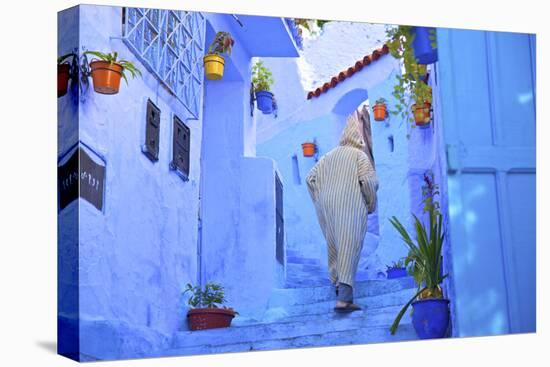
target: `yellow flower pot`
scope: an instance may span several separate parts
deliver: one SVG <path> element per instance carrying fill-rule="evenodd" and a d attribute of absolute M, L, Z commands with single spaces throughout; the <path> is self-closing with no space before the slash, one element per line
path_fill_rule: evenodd
<path fill-rule="evenodd" d="M 214 54 L 206 54 L 203 59 L 205 68 L 205 74 L 207 79 L 212 80 L 219 80 L 223 77 L 224 69 L 224 62 L 225 64 L 224 58 L 218 55 Z"/>

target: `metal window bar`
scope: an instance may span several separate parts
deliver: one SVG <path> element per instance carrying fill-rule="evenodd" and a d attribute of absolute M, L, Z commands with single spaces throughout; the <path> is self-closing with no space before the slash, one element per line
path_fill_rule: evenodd
<path fill-rule="evenodd" d="M 194 119 L 198 119 L 200 110 L 200 101 L 202 93 L 204 44 L 205 30 L 205 16 L 199 12 L 194 12 L 124 7 L 123 40 L 128 47 L 145 66 L 184 106 Z"/>

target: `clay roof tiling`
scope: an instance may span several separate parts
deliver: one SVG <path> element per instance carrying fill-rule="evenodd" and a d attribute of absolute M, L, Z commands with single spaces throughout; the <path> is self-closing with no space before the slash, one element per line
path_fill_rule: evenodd
<path fill-rule="evenodd" d="M 309 91 L 307 95 L 307 100 L 311 99 L 315 97 L 319 97 L 322 93 L 326 93 L 330 89 L 336 87 L 337 84 L 352 76 L 357 72 L 368 66 L 373 62 L 377 61 L 380 57 L 389 53 L 389 47 L 385 44 L 380 48 L 375 50 L 370 54 L 365 55 L 362 59 L 355 62 L 356 63 L 345 70 L 340 72 L 322 85 L 314 90 Z"/>

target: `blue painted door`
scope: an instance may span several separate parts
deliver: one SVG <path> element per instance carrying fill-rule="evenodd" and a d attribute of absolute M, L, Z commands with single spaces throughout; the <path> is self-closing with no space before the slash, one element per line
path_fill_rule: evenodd
<path fill-rule="evenodd" d="M 536 318 L 535 265 L 535 190 L 536 186 L 535 147 L 535 36 L 527 34 L 446 29 L 438 29 L 439 62 L 437 66 L 442 113 L 442 123 L 447 149 L 449 212 L 449 234 L 451 239 L 454 291 L 454 332 L 458 336 L 486 335 L 535 331 Z"/>

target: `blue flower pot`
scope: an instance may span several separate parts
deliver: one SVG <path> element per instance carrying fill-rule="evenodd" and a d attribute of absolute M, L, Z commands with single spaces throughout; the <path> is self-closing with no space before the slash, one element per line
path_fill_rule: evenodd
<path fill-rule="evenodd" d="M 257 108 L 265 114 L 269 114 L 272 112 L 273 108 L 273 93 L 272 93 L 268 91 L 257 91 L 256 94 Z"/>
<path fill-rule="evenodd" d="M 404 268 L 391 268 L 386 271 L 387 275 L 387 279 L 392 279 L 404 277 L 408 275 L 406 269 Z"/>
<path fill-rule="evenodd" d="M 415 36 L 412 45 L 413 50 L 416 58 L 419 64 L 431 64 L 437 61 L 438 57 L 437 48 L 432 48 L 432 41 L 430 40 L 430 36 L 431 30 L 435 31 L 435 28 L 431 27 L 413 27 L 412 32 Z"/>
<path fill-rule="evenodd" d="M 413 309 L 412 322 L 419 339 L 428 339 L 441 338 L 446 336 L 449 323 L 449 299 L 424 299 L 415 301 L 412 304 Z"/>

